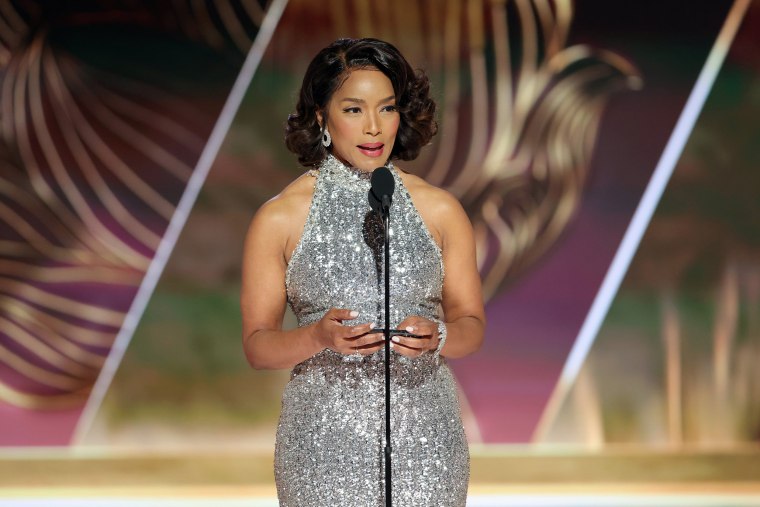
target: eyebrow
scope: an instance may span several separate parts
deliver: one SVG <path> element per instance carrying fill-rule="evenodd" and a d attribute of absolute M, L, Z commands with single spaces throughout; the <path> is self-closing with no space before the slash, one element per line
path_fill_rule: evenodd
<path fill-rule="evenodd" d="M 367 102 L 362 99 L 356 98 L 345 98 L 341 100 L 341 102 L 345 102 L 358 103 L 363 104 Z M 395 95 L 392 95 L 381 100 L 379 103 L 385 103 L 396 99 Z"/>

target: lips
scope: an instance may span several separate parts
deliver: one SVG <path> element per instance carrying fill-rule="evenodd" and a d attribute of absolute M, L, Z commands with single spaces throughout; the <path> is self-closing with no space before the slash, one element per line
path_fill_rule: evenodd
<path fill-rule="evenodd" d="M 372 157 L 377 157 L 383 154 L 384 148 L 384 143 L 368 143 L 356 146 L 360 152 L 367 156 Z"/>

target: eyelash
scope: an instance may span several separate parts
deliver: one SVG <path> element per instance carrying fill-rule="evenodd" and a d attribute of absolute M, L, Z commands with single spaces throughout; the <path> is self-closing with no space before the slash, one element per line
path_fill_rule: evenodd
<path fill-rule="evenodd" d="M 350 108 L 346 108 L 342 111 L 345 113 L 360 113 L 361 109 L 358 107 L 348 107 Z M 396 112 L 397 110 L 396 106 L 394 105 L 384 106 L 383 110 L 389 112 Z"/>

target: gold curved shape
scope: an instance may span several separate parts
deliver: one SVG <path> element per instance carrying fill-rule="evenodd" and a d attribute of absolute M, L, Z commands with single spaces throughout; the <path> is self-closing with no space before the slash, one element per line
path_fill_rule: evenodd
<path fill-rule="evenodd" d="M 96 214 L 82 194 L 77 185 L 72 179 L 58 151 L 45 118 L 43 107 L 41 72 L 40 63 L 42 48 L 42 40 L 40 36 L 34 40 L 27 55 L 30 62 L 30 70 L 27 81 L 29 97 L 28 103 L 31 111 L 31 122 L 33 131 L 37 138 L 44 158 L 51 170 L 58 186 L 75 209 L 88 229 L 93 230 L 112 255 L 119 257 L 129 265 L 139 269 L 147 269 L 150 259 L 117 236 Z M 30 151 L 29 156 L 35 157 Z"/>
<path fill-rule="evenodd" d="M 66 391 L 79 390 L 89 382 L 77 379 L 53 372 L 29 362 L 20 356 L 12 352 L 0 344 L 0 360 L 27 379 L 43 387 L 50 387 Z M 15 336 L 15 328 L 8 328 L 9 336 Z"/>
<path fill-rule="evenodd" d="M 77 238 L 73 233 L 59 222 L 56 215 L 28 192 L 11 181 L 0 176 L 0 196 L 4 197 L 6 201 L 12 203 L 22 212 L 35 216 L 39 219 L 39 224 L 44 224 L 46 229 L 58 243 L 54 243 L 39 234 L 39 241 L 44 244 L 44 251 L 48 252 L 58 249 L 58 245 L 64 243 L 71 245 L 60 258 L 51 254 L 52 258 L 63 259 L 95 260 L 94 256 Z M 7 223 L 12 227 L 20 226 L 18 222 L 23 222 L 18 212 L 4 205 Z M 21 171 L 7 164 L 1 164 L 0 168 L 8 175 L 20 175 Z M 35 228 L 29 224 L 25 224 L 34 236 Z"/>
<path fill-rule="evenodd" d="M 75 128 L 80 137 L 92 152 L 111 173 L 154 211 L 167 220 L 171 219 L 174 209 L 173 204 L 145 181 L 119 156 L 88 122 L 71 97 L 67 97 L 65 102 L 69 105 L 67 112 L 73 120 L 72 128 Z M 172 166 L 162 166 L 169 170 Z"/>
<path fill-rule="evenodd" d="M 96 262 L 99 258 L 84 245 L 60 220 L 58 216 L 37 199 L 10 180 L 0 176 L 0 193 L 7 201 L 15 204 L 21 211 L 37 218 L 39 224 L 44 224 L 46 233 L 52 236 L 58 243 L 54 243 L 46 237 L 38 233 L 36 228 L 27 223 L 18 212 L 5 205 L 0 205 L 0 215 L 4 215 L 6 224 L 28 240 L 28 245 L 36 246 L 36 250 L 41 254 L 49 255 L 51 259 L 67 262 Z M 4 164 L 0 167 L 8 174 L 21 172 L 12 167 Z M 11 252 L 16 249 L 10 246 L 11 242 L 2 242 L 5 246 L 0 250 L 4 252 Z M 69 244 L 68 248 L 61 248 L 59 244 Z M 22 229 L 27 232 L 22 233 Z"/>
<path fill-rule="evenodd" d="M 144 126 L 149 126 L 159 131 L 165 136 L 189 149 L 196 146 L 203 144 L 205 140 L 181 123 L 170 116 L 159 114 L 138 102 L 112 92 L 99 86 L 96 90 L 87 89 L 82 91 L 87 98 L 83 105 L 97 117 L 97 110 L 105 111 L 101 114 L 106 114 L 114 116 L 120 115 Z"/>
<path fill-rule="evenodd" d="M 11 2 L 0 2 L 0 18 L 17 39 L 15 43 L 19 42 L 19 41 L 25 32 L 27 27 L 25 22 L 22 17 Z"/>
<path fill-rule="evenodd" d="M 138 286 L 141 279 L 133 272 L 129 272 L 108 266 L 72 266 L 42 267 L 36 264 L 7 260 L 0 257 L 0 275 L 12 275 L 30 280 L 39 282 L 52 283 L 82 282 L 87 283 L 102 283 L 106 279 L 108 284 L 115 284 L 131 286 Z"/>
<path fill-rule="evenodd" d="M 108 128 L 109 134 L 114 134 L 127 144 L 134 146 L 140 146 L 141 152 L 144 156 L 156 164 L 156 168 L 171 175 L 179 181 L 184 182 L 188 180 L 192 173 L 193 168 L 184 162 L 158 143 L 100 105 L 92 89 L 92 84 L 84 81 L 79 72 L 75 71 L 73 62 L 69 62 L 69 75 L 77 88 L 84 106 L 99 121 Z M 55 56 L 50 54 L 46 62 L 47 76 L 56 86 L 55 90 L 57 94 L 62 108 L 80 123 L 87 123 L 88 131 L 95 132 L 90 123 L 86 121 L 86 116 L 72 95 L 65 83 L 63 75 Z M 170 119 L 163 119 L 164 122 L 168 121 L 175 125 Z M 199 142 L 204 142 L 196 136 L 193 136 Z M 180 127 L 183 131 L 188 132 L 185 128 Z"/>
<path fill-rule="evenodd" d="M 266 13 L 264 8 L 263 10 L 256 0 L 241 0 L 241 4 L 247 15 L 252 22 L 256 26 L 260 26 L 264 19 Z M 266 7 L 268 8 L 268 4 Z M 245 50 L 247 51 L 247 47 Z"/>
<path fill-rule="evenodd" d="M 479 163 L 470 160 L 449 188 L 461 200 L 470 214 L 476 231 L 483 220 L 498 242 L 497 254 L 490 259 L 480 255 L 485 297 L 490 298 L 514 275 L 527 268 L 550 247 L 571 219 L 579 203 L 602 107 L 611 92 L 641 83 L 635 68 L 619 56 L 581 46 L 562 48 L 568 34 L 572 8 L 570 2 L 516 0 L 510 3 L 491 2 L 491 10 L 494 56 L 494 121 L 489 133 L 490 144 Z M 517 15 L 521 29 L 519 45 L 522 51 L 516 68 L 510 61 L 511 36 L 506 29 L 506 17 L 512 13 Z M 508 247 L 500 235 L 506 235 L 511 243 Z M 494 213 L 494 205 L 499 208 L 498 218 Z"/>
<path fill-rule="evenodd" d="M 91 351 L 77 343 L 64 337 L 53 330 L 32 319 L 27 318 L 23 315 L 14 315 L 10 314 L 8 320 L 13 320 L 17 325 L 25 327 L 33 336 L 38 338 L 47 345 L 61 354 L 81 365 L 91 369 L 91 373 L 86 376 L 92 379 L 102 366 L 105 360 L 105 358 L 99 354 Z"/>
<path fill-rule="evenodd" d="M 60 74 L 54 70 L 46 74 L 55 100 L 51 100 L 54 116 L 70 153 L 74 157 L 78 167 L 82 172 L 99 200 L 110 214 L 125 230 L 129 230 L 133 237 L 152 250 L 157 249 L 161 237 L 142 223 L 123 205 L 110 189 L 108 185 L 97 169 L 85 146 L 77 134 L 77 129 L 68 122 L 71 112 L 64 110 L 66 99 L 62 90 L 65 86 L 60 79 Z"/>
<path fill-rule="evenodd" d="M 216 48 L 220 48 L 224 46 L 224 38 L 222 34 L 216 27 L 212 20 L 205 0 L 190 0 L 192 11 L 200 33 L 202 40 L 210 46 Z"/>
<path fill-rule="evenodd" d="M 452 183 L 448 185 L 450 191 L 456 195 L 461 195 L 461 188 L 467 188 L 479 177 L 482 160 L 488 150 L 488 138 L 490 129 L 489 120 L 489 96 L 486 72 L 486 66 L 483 18 L 483 7 L 480 0 L 469 0 L 467 12 L 469 47 L 470 51 L 468 55 L 469 60 L 471 89 L 471 102 L 472 112 L 471 116 L 472 128 L 466 158 L 459 173 Z"/>
<path fill-rule="evenodd" d="M 30 176 L 30 182 L 39 196 L 51 207 L 59 211 L 62 217 L 73 225 L 72 230 L 91 231 L 89 227 L 82 228 L 77 226 L 81 223 L 78 217 L 69 211 L 67 207 L 58 197 L 56 193 L 43 176 L 37 163 L 29 133 L 31 131 L 39 134 L 39 123 L 44 120 L 40 117 L 39 104 L 35 105 L 33 101 L 30 105 L 33 111 L 32 118 L 32 128 L 28 129 L 27 118 L 23 107 L 16 107 L 13 116 L 18 129 L 13 130 L 16 134 L 16 144 L 25 167 Z M 20 68 L 15 80 L 13 99 L 15 104 L 26 105 L 27 72 L 23 64 L 27 63 L 28 56 L 26 54 L 20 61 Z M 86 232 L 85 237 L 89 247 L 103 255 L 112 255 L 107 240 Z M 92 227 L 95 232 L 102 231 L 108 236 L 113 237 L 110 231 L 103 231 L 104 226 L 97 221 L 88 220 L 87 217 L 83 217 L 84 223 Z M 50 148 L 42 148 L 54 157 L 54 162 L 60 163 L 60 159 L 56 159 L 55 154 L 50 152 Z M 50 139 L 42 133 L 43 139 Z M 65 181 L 68 176 L 61 175 Z M 76 199 L 77 195 L 75 193 L 71 196 Z M 67 193 L 72 194 L 70 188 Z"/>
<path fill-rule="evenodd" d="M 444 33 L 443 56 L 443 77 L 444 99 L 443 110 L 441 114 L 442 121 L 436 153 L 430 168 L 425 177 L 430 183 L 440 186 L 451 169 L 456 151 L 459 119 L 460 80 L 458 58 L 461 32 L 459 28 L 461 4 L 456 0 L 447 0 L 446 5 L 443 29 Z"/>
<path fill-rule="evenodd" d="M 16 389 L 4 382 L 0 381 L 0 399 L 12 405 L 22 408 L 34 410 L 62 410 L 74 408 L 81 406 L 85 401 L 90 390 L 80 390 L 57 395 L 46 395 L 32 394 L 20 391 Z"/>
<path fill-rule="evenodd" d="M 43 410 L 75 407 L 83 403 L 125 319 L 125 299 L 141 281 L 174 210 L 179 193 L 194 171 L 187 161 L 199 155 L 205 139 L 195 130 L 214 121 L 196 104 L 152 84 L 121 76 L 79 61 L 74 51 L 59 52 L 40 27 L 45 25 L 46 5 L 32 3 L 0 3 L 0 130 L 3 141 L 0 148 L 0 292 L 0 400 L 21 407 Z M 219 49 L 247 51 L 264 12 L 254 0 L 175 0 L 167 6 L 139 0 L 123 7 L 124 14 L 146 20 L 152 17 L 153 28 L 174 31 Z M 108 4 L 98 11 L 96 6 L 87 13 L 97 23 L 99 13 L 109 24 Z M 100 298 L 91 290 L 94 284 L 118 296 Z M 61 9 L 70 14 L 79 7 L 68 4 Z"/>
<path fill-rule="evenodd" d="M 248 50 L 253 41 L 248 35 L 239 20 L 232 6 L 228 0 L 219 0 L 214 4 L 225 28 L 239 50 L 244 52 Z"/>
<path fill-rule="evenodd" d="M 72 342 L 87 346 L 91 346 L 106 349 L 111 346 L 116 329 L 105 332 L 94 331 L 88 328 L 68 321 L 39 309 L 21 300 L 8 297 L 0 294 L 0 305 L 5 313 L 26 321 L 32 321 L 60 333 Z"/>
<path fill-rule="evenodd" d="M 9 294 L 17 295 L 24 299 L 34 302 L 36 305 L 56 311 L 76 315 L 86 315 L 88 320 L 103 325 L 120 327 L 125 316 L 123 312 L 112 310 L 94 305 L 71 300 L 70 298 L 59 296 L 48 291 L 39 289 L 27 283 L 6 279 L 0 279 L 0 291 Z"/>
<path fill-rule="evenodd" d="M 0 322 L 3 326 L 4 334 L 40 359 L 72 377 L 79 377 L 80 381 L 84 378 L 93 378 L 95 371 L 86 367 L 62 354 L 57 350 L 38 340 L 26 330 L 16 323 L 0 316 Z M 4 356 L 0 358 L 10 367 L 36 381 L 50 386 L 62 389 L 77 389 L 83 386 L 79 381 L 75 387 L 61 384 L 63 377 L 54 372 L 47 376 L 43 375 L 36 369 L 26 367 L 19 369 L 14 365 L 23 364 L 32 364 L 4 348 Z M 61 385 L 55 385 L 49 382 L 56 382 Z"/>

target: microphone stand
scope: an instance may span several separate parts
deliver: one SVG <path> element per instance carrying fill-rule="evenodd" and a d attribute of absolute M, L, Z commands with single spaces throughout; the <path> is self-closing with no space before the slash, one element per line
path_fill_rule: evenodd
<path fill-rule="evenodd" d="M 384 195 L 382 199 L 382 213 L 384 228 L 384 270 L 385 292 L 384 296 L 385 310 L 384 336 L 385 346 L 385 434 L 386 441 L 385 446 L 385 495 L 386 499 L 385 506 L 392 507 L 392 477 L 391 454 L 392 450 L 391 441 L 391 416 L 390 375 L 390 348 L 391 344 L 390 335 L 390 272 L 389 268 L 390 264 L 389 245 L 389 218 L 390 198 Z"/>
<path fill-rule="evenodd" d="M 384 355 L 385 359 L 385 446 L 384 450 L 385 460 L 385 506 L 392 507 L 392 472 L 391 457 L 392 453 L 391 434 L 391 415 L 390 354 L 391 340 L 390 317 L 390 281 L 389 212 L 395 185 L 394 177 L 388 168 L 384 166 L 373 171 L 371 179 L 371 188 L 368 194 L 368 200 L 371 208 L 382 215 L 384 234 L 384 271 L 385 293 L 384 297 L 385 311 L 384 335 L 385 351 Z"/>

